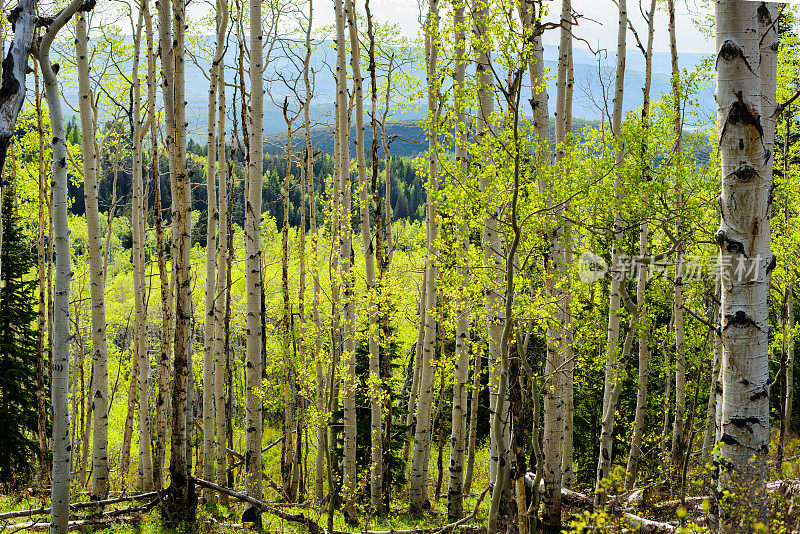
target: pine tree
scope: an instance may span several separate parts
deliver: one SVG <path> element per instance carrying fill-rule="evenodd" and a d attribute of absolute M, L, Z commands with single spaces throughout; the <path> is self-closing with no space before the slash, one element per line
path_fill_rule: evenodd
<path fill-rule="evenodd" d="M 37 335 L 35 328 L 37 314 L 34 308 L 36 284 L 36 279 L 27 275 L 36 267 L 36 255 L 25 242 L 19 219 L 13 207 L 13 191 L 9 187 L 3 199 L 3 226 L 4 244 L 0 257 L 3 287 L 0 293 L 0 365 L 4 372 L 0 373 L 0 428 L 4 428 L 0 436 L 0 483 L 7 485 L 22 483 L 32 472 L 32 461 L 39 446 L 33 438 L 37 433 L 36 382 Z"/>

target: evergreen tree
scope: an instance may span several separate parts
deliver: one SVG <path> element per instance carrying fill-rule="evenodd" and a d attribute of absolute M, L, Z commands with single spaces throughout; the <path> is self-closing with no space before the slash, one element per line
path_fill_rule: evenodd
<path fill-rule="evenodd" d="M 3 245 L 0 260 L 2 264 L 2 288 L 0 292 L 0 392 L 0 449 L 0 484 L 11 485 L 22 483 L 31 474 L 33 457 L 38 444 L 32 439 L 37 429 L 36 394 L 36 359 L 37 341 L 35 323 L 37 316 L 34 306 L 35 299 L 36 279 L 29 275 L 36 265 L 36 256 L 25 241 L 19 218 L 13 204 L 13 188 L 7 188 L 3 201 Z"/>

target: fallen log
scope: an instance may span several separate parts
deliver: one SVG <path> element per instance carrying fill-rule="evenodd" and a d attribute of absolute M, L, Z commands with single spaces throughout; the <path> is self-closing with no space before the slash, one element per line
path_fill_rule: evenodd
<path fill-rule="evenodd" d="M 302 513 L 294 514 L 286 512 L 247 495 L 199 478 L 191 478 L 199 486 L 216 491 L 250 504 L 260 510 L 285 520 L 303 525 L 313 534 L 324 534 L 326 530 Z"/>
<path fill-rule="evenodd" d="M 147 500 L 158 496 L 157 492 L 146 493 L 124 496 L 98 501 L 89 501 L 74 503 L 69 505 L 71 511 L 89 508 L 100 508 L 117 503 L 138 500 Z M 42 508 L 12 511 L 4 513 L 0 513 L 0 520 L 3 520 L 20 517 L 28 517 L 36 515 L 50 515 L 51 508 Z"/>
<path fill-rule="evenodd" d="M 279 509 L 268 503 L 258 500 L 247 495 L 199 478 L 193 478 L 195 484 L 201 487 L 211 489 L 250 504 L 263 512 L 268 513 L 282 519 L 303 525 L 313 534 L 328 534 L 327 530 L 308 517 L 301 513 L 291 514 Z M 485 532 L 485 527 L 477 525 L 467 525 L 466 522 L 470 521 L 476 517 L 481 502 L 490 488 L 488 486 L 480 495 L 471 514 L 455 522 L 440 527 L 418 528 L 406 530 L 366 531 L 355 533 L 344 531 L 334 531 L 329 534 L 421 534 L 425 533 L 442 534 L 458 529 L 466 530 L 472 532 Z"/>
<path fill-rule="evenodd" d="M 108 525 L 112 523 L 121 516 L 127 516 L 128 521 L 132 520 L 133 516 L 127 514 L 134 514 L 146 512 L 153 508 L 159 501 L 159 499 L 155 499 L 144 506 L 122 508 L 109 511 L 98 517 L 70 521 L 68 525 L 70 529 L 80 530 L 91 527 Z M 2 529 L 7 531 L 30 530 L 45 530 L 49 529 L 50 525 L 49 521 L 34 521 L 30 522 L 13 524 L 4 526 Z"/>
<path fill-rule="evenodd" d="M 644 534 L 674 534 L 678 531 L 676 527 L 668 523 L 664 523 L 650 520 L 628 512 L 622 512 L 621 518 L 627 526 L 634 529 L 638 532 Z M 591 511 L 593 507 L 593 499 L 586 495 L 564 488 L 561 491 L 562 502 L 568 505 Z"/>

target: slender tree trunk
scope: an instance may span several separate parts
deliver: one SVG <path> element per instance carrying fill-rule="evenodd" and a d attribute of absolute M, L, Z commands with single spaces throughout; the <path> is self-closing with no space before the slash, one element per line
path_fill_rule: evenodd
<path fill-rule="evenodd" d="M 153 208 L 155 225 L 160 287 L 162 321 L 160 350 L 158 361 L 158 392 L 156 400 L 156 430 L 155 453 L 153 460 L 154 484 L 157 489 L 163 489 L 163 472 L 167 440 L 166 435 L 168 404 L 170 332 L 171 316 L 170 291 L 166 265 L 166 258 L 162 222 L 161 188 L 157 124 L 156 120 L 150 120 L 151 149 L 150 162 L 151 179 L 153 190 Z M 148 72 L 147 76 L 148 94 L 148 115 L 155 118 L 157 85 L 156 68 L 156 56 L 151 15 L 148 2 L 143 2 L 142 7 L 144 14 L 148 56 Z M 170 123 L 168 119 L 165 126 L 170 129 Z"/>
<path fill-rule="evenodd" d="M 314 325 L 314 335 L 315 405 L 320 422 L 316 429 L 317 447 L 315 461 L 314 493 L 316 501 L 321 501 L 324 497 L 325 451 L 326 427 L 324 417 L 326 411 L 325 388 L 325 377 L 322 363 L 323 353 L 322 323 L 319 312 L 320 286 L 319 272 L 318 239 L 316 221 L 316 199 L 314 187 L 314 152 L 311 136 L 310 109 L 313 93 L 311 73 L 311 37 L 313 17 L 313 0 L 309 0 L 309 12 L 306 31 L 306 54 L 304 64 L 304 82 L 305 92 L 304 115 L 304 130 L 306 145 L 306 184 L 309 201 L 309 218 L 310 224 L 313 286 L 312 317 Z"/>
<path fill-rule="evenodd" d="M 619 344 L 620 330 L 621 298 L 620 294 L 621 274 L 615 270 L 619 265 L 621 241 L 624 224 L 621 213 L 618 208 L 614 210 L 614 218 L 612 232 L 611 283 L 604 388 L 602 411 L 602 419 L 594 504 L 596 508 L 604 504 L 604 492 L 598 491 L 601 483 L 609 473 L 612 459 L 613 430 L 615 415 L 611 400 L 613 390 L 620 379 L 619 364 L 620 349 Z M 626 55 L 627 19 L 627 7 L 626 0 L 618 0 L 618 35 L 615 82 L 612 118 L 612 132 L 616 145 L 616 165 L 620 166 L 624 157 L 624 148 L 622 144 L 622 112 Z M 614 184 L 614 194 L 619 196 L 623 183 L 622 171 L 615 173 Z"/>
<path fill-rule="evenodd" d="M 769 408 L 768 309 L 770 272 L 775 260 L 770 249 L 770 217 L 774 132 L 775 91 L 777 32 L 773 21 L 777 14 L 777 3 L 747 3 L 722 0 L 716 4 L 717 74 L 717 111 L 722 183 L 720 227 L 716 235 L 723 273 L 722 296 L 722 389 L 718 467 L 718 497 L 725 489 L 736 491 L 737 500 L 746 499 L 749 504 L 747 518 L 735 505 L 732 510 L 729 503 L 719 503 L 720 531 L 727 532 L 749 530 L 753 522 L 765 520 L 767 502 L 765 488 L 769 434 Z M 740 197 L 751 199 L 747 203 L 739 202 Z"/>
<path fill-rule="evenodd" d="M 783 433 L 791 431 L 792 409 L 794 382 L 794 336 L 789 336 L 785 349 L 785 359 L 786 371 L 784 377 L 783 408 L 781 428 Z M 789 174 L 789 148 L 791 136 L 791 126 L 793 115 L 791 111 L 791 106 L 787 106 L 784 112 L 786 126 L 783 159 L 783 172 L 784 180 L 788 180 Z M 793 285 L 793 277 L 787 272 L 785 295 L 787 314 L 787 328 L 791 333 L 794 328 Z M 784 213 L 786 228 L 791 228 L 791 213 L 787 197 Z"/>
<path fill-rule="evenodd" d="M 460 519 L 463 515 L 463 484 L 464 456 L 466 444 L 467 400 L 470 356 L 469 305 L 467 293 L 470 281 L 468 260 L 469 238 L 469 223 L 465 219 L 459 226 L 459 238 L 458 266 L 460 278 L 462 282 L 462 294 L 457 297 L 456 308 L 456 358 L 454 364 L 453 397 L 452 405 L 448 497 L 448 517 L 453 520 Z M 455 180 L 466 180 L 468 173 L 468 127 L 466 121 L 466 93 L 465 89 L 466 67 L 468 59 L 465 55 L 465 29 L 464 16 L 465 0 L 460 0 L 454 4 L 453 23 L 456 31 L 455 54 L 457 60 L 454 77 L 455 137 L 455 156 L 458 166 L 458 176 Z"/>
<path fill-rule="evenodd" d="M 472 486 L 475 458 L 475 452 L 477 439 L 478 407 L 481 392 L 482 358 L 480 351 L 475 351 L 474 356 L 471 396 L 469 418 L 469 429 L 467 449 L 467 458 L 462 491 L 464 495 L 470 494 Z"/>
<path fill-rule="evenodd" d="M 284 118 L 287 126 L 285 150 L 286 162 L 286 170 L 283 189 L 283 219 L 281 256 L 282 276 L 283 316 L 282 340 L 284 365 L 282 382 L 281 387 L 284 401 L 283 414 L 284 418 L 283 422 L 284 438 L 282 443 L 281 466 L 281 474 L 282 488 L 285 497 L 290 503 L 295 500 L 292 489 L 292 478 L 294 466 L 295 437 L 293 433 L 295 414 L 295 397 L 292 390 L 293 373 L 292 348 L 292 337 L 293 325 L 289 292 L 288 240 L 289 234 L 289 228 L 290 192 L 293 160 L 291 143 L 292 121 L 288 116 L 285 102 L 284 107 Z"/>
<path fill-rule="evenodd" d="M 485 219 L 482 234 L 482 246 L 484 258 L 484 268 L 490 272 L 489 281 L 484 287 L 486 307 L 485 312 L 485 321 L 488 334 L 488 361 L 490 397 L 489 413 L 493 415 L 496 409 L 501 370 L 499 363 L 501 358 L 499 350 L 502 322 L 499 318 L 502 302 L 500 290 L 502 282 L 498 273 L 502 273 L 502 247 L 498 225 L 499 208 L 493 208 Z M 486 42 L 490 19 L 489 6 L 485 0 L 474 0 L 472 8 L 474 22 L 473 27 L 473 53 L 476 57 L 477 109 L 475 143 L 481 144 L 491 129 L 491 116 L 494 112 L 493 75 L 490 65 L 491 44 Z M 491 484 L 495 483 L 498 467 L 505 452 L 498 449 L 494 433 L 490 431 L 489 442 L 490 459 L 489 470 L 489 480 Z M 496 191 L 489 191 L 490 186 L 483 172 L 480 185 L 481 191 L 491 199 L 495 196 Z M 507 414 L 501 414 L 501 418 L 505 421 Z"/>
<path fill-rule="evenodd" d="M 70 479 L 69 475 L 71 454 L 69 443 L 70 427 L 68 405 L 70 336 L 69 319 L 70 284 L 72 275 L 68 218 L 68 199 L 67 152 L 65 131 L 58 80 L 50 62 L 50 47 L 57 33 L 81 6 L 81 0 L 73 0 L 55 18 L 49 25 L 39 45 L 38 56 L 43 78 L 51 125 L 53 162 L 52 169 L 53 211 L 53 225 L 55 234 L 56 270 L 54 294 L 54 322 L 51 396 L 53 411 L 53 424 L 52 431 L 53 447 L 50 534 L 64 534 L 68 531 Z M 18 19 L 17 26 L 23 22 Z"/>
<path fill-rule="evenodd" d="M 718 380 L 722 351 L 721 338 L 719 334 L 719 310 L 717 305 L 711 307 L 709 319 L 710 324 L 714 325 L 714 328 L 709 330 L 709 336 L 711 337 L 713 346 L 713 355 L 710 379 L 709 397 L 707 405 L 706 416 L 706 431 L 703 440 L 701 455 L 703 465 L 707 464 L 711 456 L 717 430 L 716 425 L 716 416 L 719 392 L 718 387 Z M 714 294 L 719 294 L 718 289 Z"/>
<path fill-rule="evenodd" d="M 215 328 L 213 349 L 215 414 L 216 445 L 216 477 L 218 485 L 226 485 L 227 456 L 226 445 L 226 430 L 227 426 L 225 413 L 226 395 L 226 374 L 225 329 L 224 318 L 228 304 L 227 297 L 229 283 L 228 274 L 228 233 L 229 205 L 227 185 L 226 164 L 225 124 L 226 116 L 225 81 L 225 71 L 224 60 L 220 54 L 217 77 L 217 131 L 216 138 L 219 167 L 219 207 L 218 220 L 219 228 L 217 277 L 214 302 Z M 217 11 L 219 18 L 217 26 L 217 43 L 224 42 L 228 21 L 228 7 L 227 0 L 217 0 Z M 227 502 L 227 496 L 220 494 L 218 498 L 222 504 Z"/>
<path fill-rule="evenodd" d="M 76 36 L 75 41 L 79 88 L 79 108 L 80 112 L 84 179 L 84 199 L 86 211 L 92 311 L 91 315 L 92 327 L 93 402 L 94 423 L 91 500 L 102 500 L 108 495 L 108 378 L 105 303 L 104 295 L 105 281 L 103 254 L 100 232 L 98 197 L 99 158 L 95 151 L 93 105 L 93 95 L 90 87 L 87 43 L 88 39 L 88 29 L 84 12 L 76 16 L 75 26 Z"/>
<path fill-rule="evenodd" d="M 139 405 L 139 448 L 138 479 L 141 483 L 140 490 L 150 491 L 154 488 L 150 430 L 149 385 L 149 356 L 147 338 L 147 322 L 144 244 L 146 223 L 147 197 L 142 174 L 142 141 L 144 136 L 141 130 L 141 94 L 138 74 L 139 68 L 139 54 L 144 12 L 140 9 L 135 34 L 132 73 L 133 86 L 132 90 L 133 102 L 133 142 L 132 225 L 133 247 L 132 245 L 135 312 L 134 335 L 136 339 L 135 365 L 138 365 Z"/>
<path fill-rule="evenodd" d="M 365 260 L 365 276 L 367 296 L 367 310 L 369 325 L 368 344 L 369 360 L 370 424 L 370 499 L 373 510 L 380 510 L 382 501 L 381 486 L 381 474 L 383 473 L 382 428 L 380 398 L 380 359 L 378 343 L 378 327 L 376 310 L 375 259 L 371 233 L 369 209 L 371 193 L 366 173 L 364 131 L 363 79 L 361 73 L 360 45 L 356 20 L 356 8 L 353 0 L 345 0 L 345 8 L 348 18 L 350 45 L 350 64 L 354 81 L 353 102 L 356 126 L 356 160 L 359 183 L 359 199 L 362 241 Z"/>
<path fill-rule="evenodd" d="M 197 500 L 191 476 L 191 450 L 186 438 L 191 429 L 191 380 L 191 323 L 192 319 L 190 265 L 191 208 L 190 204 L 191 186 L 186 157 L 184 48 L 186 0 L 176 0 L 170 6 L 170 0 L 160 0 L 159 7 L 161 24 L 168 24 L 170 18 L 168 8 L 172 8 L 172 29 L 171 50 L 165 59 L 165 42 L 162 38 L 162 69 L 164 73 L 164 94 L 165 108 L 172 107 L 171 114 L 166 114 L 167 123 L 172 119 L 172 126 L 167 129 L 167 150 L 173 152 L 172 185 L 173 270 L 175 294 L 175 324 L 173 348 L 173 376 L 171 396 L 171 405 L 170 479 L 165 510 L 169 510 L 167 519 L 168 525 L 194 521 Z"/>
<path fill-rule="evenodd" d="M 248 196 L 246 200 L 245 227 L 245 239 L 247 302 L 246 381 L 246 434 L 245 451 L 247 480 L 246 487 L 249 496 L 260 499 L 262 494 L 262 461 L 261 452 L 262 430 L 262 402 L 256 391 L 260 387 L 262 371 L 261 360 L 262 343 L 260 313 L 260 298 L 262 285 L 261 270 L 261 259 L 260 222 L 262 210 L 263 148 L 263 39 L 261 4 L 260 0 L 250 0 L 250 84 L 251 89 L 249 127 L 249 139 Z M 254 522 L 260 527 L 260 514 L 257 508 L 248 506 L 245 512 L 245 520 Z"/>
<path fill-rule="evenodd" d="M 422 280 L 422 285 L 420 293 L 419 306 L 419 322 L 417 332 L 417 337 L 414 345 L 413 368 L 411 387 L 409 392 L 408 411 L 406 418 L 406 425 L 409 430 L 410 435 L 404 446 L 404 461 L 407 462 L 410 449 L 410 444 L 413 439 L 413 429 L 416 419 L 417 402 L 419 390 L 419 386 L 422 364 L 422 356 L 425 322 L 427 291 L 427 275 L 423 267 Z"/>
<path fill-rule="evenodd" d="M 138 341 L 134 336 L 134 347 L 131 355 L 130 374 L 126 408 L 126 415 L 123 434 L 119 464 L 119 472 L 123 489 L 127 489 L 128 478 L 130 469 L 130 455 L 134 421 L 134 412 L 136 404 L 138 387 L 138 361 L 136 355 L 138 348 Z"/>
<path fill-rule="evenodd" d="M 625 486 L 628 490 L 632 489 L 636 481 L 639 459 L 641 455 L 647 404 L 650 351 L 648 344 L 649 320 L 646 309 L 647 264 L 639 264 L 637 274 L 637 286 L 636 305 L 643 320 L 638 332 L 638 383 L 636 407 L 633 432 L 626 470 Z M 640 158 L 642 188 L 650 178 L 651 165 L 649 160 L 650 94 L 652 75 L 652 54 L 656 1 L 651 0 L 650 9 L 647 16 L 648 24 L 648 36 L 645 54 L 645 84 L 643 90 L 643 98 L 641 130 L 642 141 Z M 648 254 L 648 243 L 649 225 L 647 219 L 640 221 L 639 255 L 645 258 Z M 643 213 L 647 211 L 647 199 L 644 194 L 640 197 Z"/>
<path fill-rule="evenodd" d="M 203 427 L 203 477 L 207 480 L 212 480 L 215 472 L 214 464 L 215 454 L 215 399 L 216 393 L 215 376 L 223 377 L 216 373 L 214 345 L 218 317 L 216 303 L 217 294 L 216 287 L 217 247 L 216 234 L 219 217 L 217 210 L 216 187 L 216 173 L 217 141 L 216 137 L 218 100 L 218 93 L 224 92 L 224 85 L 219 85 L 219 73 L 223 66 L 225 46 L 225 35 L 227 19 L 227 6 L 218 2 L 216 12 L 216 43 L 214 56 L 211 64 L 208 103 L 207 146 L 206 177 L 207 209 L 206 246 L 206 284 L 204 338 L 203 394 L 202 401 Z M 205 501 L 214 501 L 214 493 L 206 489 L 203 493 Z M 224 119 L 224 107 L 219 111 Z"/>
<path fill-rule="evenodd" d="M 349 2 L 343 5 L 341 0 L 335 0 L 334 5 L 336 17 L 337 51 L 337 83 L 338 127 L 340 159 L 337 176 L 339 183 L 340 212 L 337 218 L 339 225 L 339 268 L 341 273 L 343 322 L 341 326 L 342 338 L 342 386 L 341 391 L 343 402 L 343 488 L 345 500 L 345 512 L 347 521 L 351 523 L 356 521 L 356 513 L 354 503 L 356 487 L 356 416 L 355 393 L 356 384 L 354 335 L 355 331 L 355 305 L 351 267 L 352 241 L 351 215 L 352 209 L 352 189 L 349 170 L 350 152 L 349 139 L 350 125 L 347 86 L 345 27 Z"/>
<path fill-rule="evenodd" d="M 410 498 L 410 509 L 412 513 L 419 513 L 430 507 L 428 496 L 428 470 L 431 436 L 431 416 L 430 412 L 435 371 L 431 363 L 435 357 L 436 333 L 437 282 L 436 243 L 438 232 L 437 196 L 438 184 L 438 138 L 434 133 L 438 125 L 438 104 L 437 63 L 439 40 L 439 23 L 438 0 L 430 0 L 425 28 L 426 50 L 426 71 L 428 86 L 428 112 L 430 117 L 432 131 L 429 135 L 428 157 L 429 161 L 427 212 L 426 304 L 424 318 L 425 327 L 423 340 L 418 403 L 409 490 Z"/>
<path fill-rule="evenodd" d="M 37 267 L 38 293 L 37 345 L 37 435 L 39 444 L 37 470 L 37 482 L 42 486 L 46 486 L 49 482 L 50 470 L 50 457 L 47 436 L 47 424 L 48 410 L 46 406 L 45 384 L 48 378 L 47 363 L 51 346 L 48 341 L 46 330 L 47 322 L 47 306 L 46 293 L 47 277 L 45 269 L 46 253 L 46 232 L 49 226 L 49 215 L 47 205 L 48 191 L 44 160 L 44 138 L 42 104 L 42 96 L 39 80 L 39 71 L 36 67 L 34 71 L 35 85 L 35 102 L 37 117 L 38 149 L 38 183 L 39 187 L 38 208 Z"/>
<path fill-rule="evenodd" d="M 543 501 L 544 509 L 542 520 L 544 532 L 561 532 L 561 513 L 562 459 L 564 428 L 563 413 L 564 354 L 565 344 L 565 296 L 562 278 L 565 273 L 563 245 L 565 239 L 561 208 L 557 208 L 553 214 L 555 227 L 551 230 L 549 251 L 545 259 L 549 297 L 555 305 L 548 323 L 544 384 L 545 388 L 544 401 L 543 471 L 544 483 Z M 566 141 L 566 91 L 571 43 L 571 0 L 563 0 L 562 4 L 557 87 L 556 118 L 556 162 L 563 160 L 563 145 Z M 547 191 L 547 202 L 551 207 L 554 203 L 552 184 Z"/>

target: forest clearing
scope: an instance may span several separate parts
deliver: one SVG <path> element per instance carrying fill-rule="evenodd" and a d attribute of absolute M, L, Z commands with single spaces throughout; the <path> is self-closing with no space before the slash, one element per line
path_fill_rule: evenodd
<path fill-rule="evenodd" d="M 800 275 L 800 7 L 790 4 L 744 0 L 305 0 L 19 0 L 1 4 L 0 157 L 0 523 L 1 531 L 180 532 L 308 532 L 318 534 L 641 532 L 800 533 L 800 411 L 795 402 L 796 282 Z"/>

